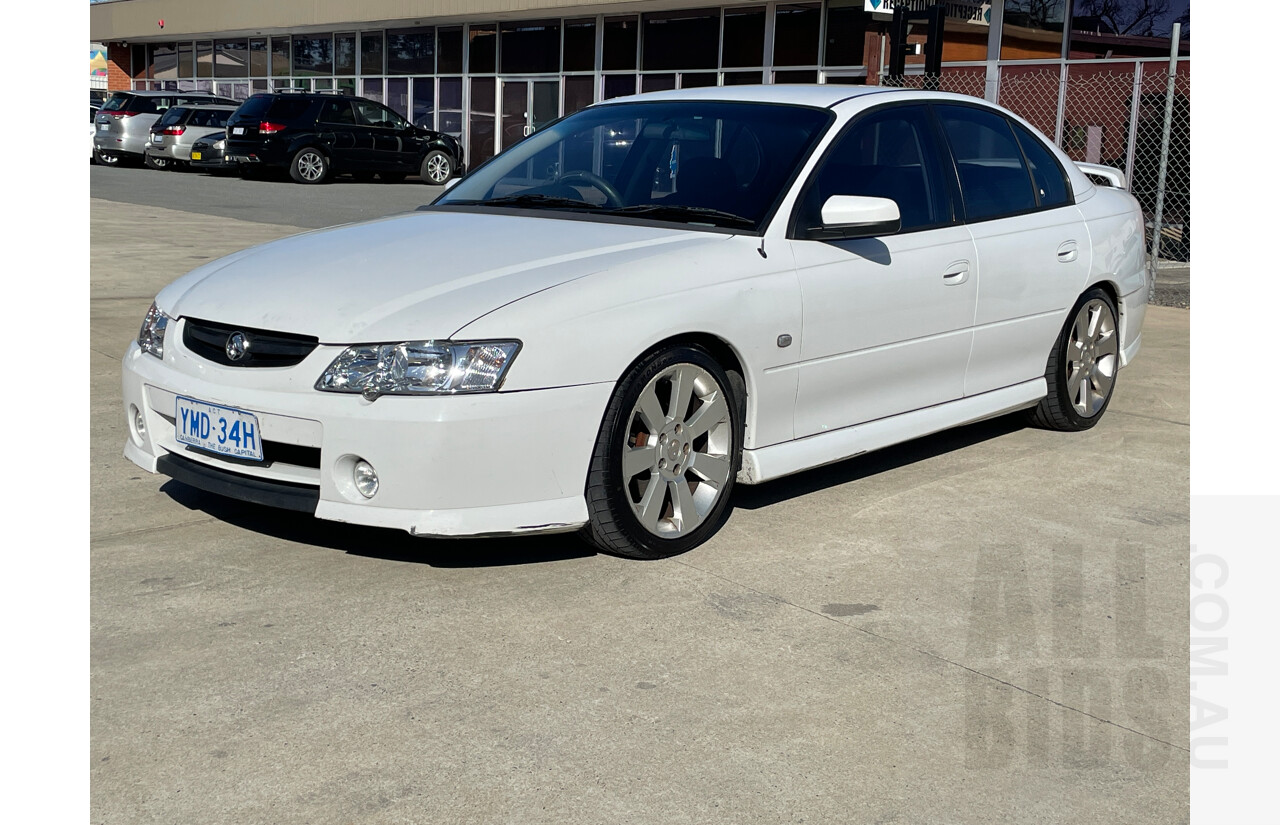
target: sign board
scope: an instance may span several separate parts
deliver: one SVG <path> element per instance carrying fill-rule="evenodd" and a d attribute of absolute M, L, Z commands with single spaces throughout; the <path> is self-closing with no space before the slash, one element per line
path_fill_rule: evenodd
<path fill-rule="evenodd" d="M 940 4 L 946 7 L 946 18 L 981 25 L 990 25 L 990 3 L 985 0 L 863 0 L 864 11 L 880 14 L 891 14 L 897 6 L 905 6 L 908 11 L 924 11 L 932 6 Z"/>

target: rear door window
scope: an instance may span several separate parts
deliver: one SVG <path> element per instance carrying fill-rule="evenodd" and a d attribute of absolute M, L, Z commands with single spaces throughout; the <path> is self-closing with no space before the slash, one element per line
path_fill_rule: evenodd
<path fill-rule="evenodd" d="M 970 106 L 937 105 L 937 111 L 952 152 L 959 175 L 967 219 L 974 222 L 1032 211 L 1038 207 L 1030 173 L 1024 161 L 1022 152 L 1007 120 L 997 113 Z"/>
<path fill-rule="evenodd" d="M 1052 208 L 1072 203 L 1071 191 L 1064 170 L 1044 144 L 1022 125 L 1012 121 L 1010 122 L 1029 165 L 1036 189 L 1036 193 L 1042 208 Z"/>
<path fill-rule="evenodd" d="M 156 124 L 156 128 L 162 128 L 182 122 L 189 110 L 181 106 L 174 106 L 166 111 Z"/>
<path fill-rule="evenodd" d="M 288 96 L 290 97 L 278 97 L 273 100 L 269 109 L 268 117 L 273 121 L 286 122 L 293 120 L 303 115 L 311 104 L 308 98 Z"/>
<path fill-rule="evenodd" d="M 129 104 L 134 96 L 129 94 L 118 93 L 113 95 L 104 103 L 102 108 L 107 111 L 123 111 L 128 110 Z"/>
<path fill-rule="evenodd" d="M 357 122 L 351 106 L 351 102 L 345 99 L 336 98 L 324 101 L 319 118 L 321 122 L 332 124 L 353 125 Z"/>
<path fill-rule="evenodd" d="M 215 110 L 194 110 L 188 124 L 197 127 L 209 127 L 216 128 L 225 126 L 230 112 Z"/>

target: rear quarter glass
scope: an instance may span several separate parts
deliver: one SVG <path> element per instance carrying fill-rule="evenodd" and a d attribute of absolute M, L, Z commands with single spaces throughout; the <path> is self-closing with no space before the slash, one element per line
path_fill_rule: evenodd
<path fill-rule="evenodd" d="M 289 121 L 302 115 L 309 107 L 312 101 L 302 96 L 291 96 L 277 98 L 273 100 L 268 111 L 269 118 L 276 121 Z"/>

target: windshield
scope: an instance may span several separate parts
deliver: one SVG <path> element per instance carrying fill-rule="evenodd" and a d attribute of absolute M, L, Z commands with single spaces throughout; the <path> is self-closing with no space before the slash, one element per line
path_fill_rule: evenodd
<path fill-rule="evenodd" d="M 446 193 L 435 205 L 543 209 L 705 225 L 759 231 L 779 197 L 832 118 L 830 111 L 807 107 L 740 102 L 662 101 L 605 105 L 589 108 L 545 128 L 500 154 Z"/>

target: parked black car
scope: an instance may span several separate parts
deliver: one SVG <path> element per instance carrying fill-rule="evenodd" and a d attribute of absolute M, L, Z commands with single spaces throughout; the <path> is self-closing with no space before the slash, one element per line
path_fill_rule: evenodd
<path fill-rule="evenodd" d="M 225 155 L 238 164 L 243 174 L 265 167 L 285 168 L 298 183 L 320 183 L 341 172 L 370 177 L 376 172 L 384 181 L 400 181 L 410 174 L 420 174 L 424 183 L 443 184 L 463 169 L 463 151 L 459 142 L 450 136 L 413 125 L 389 108 L 366 98 L 317 93 L 253 94 L 228 120 Z"/>
<path fill-rule="evenodd" d="M 209 172 L 216 175 L 225 173 L 230 174 L 238 172 L 238 168 L 235 163 L 225 156 L 224 151 L 226 140 L 224 134 L 216 134 L 200 138 L 192 145 L 190 165 L 193 169 Z"/>

